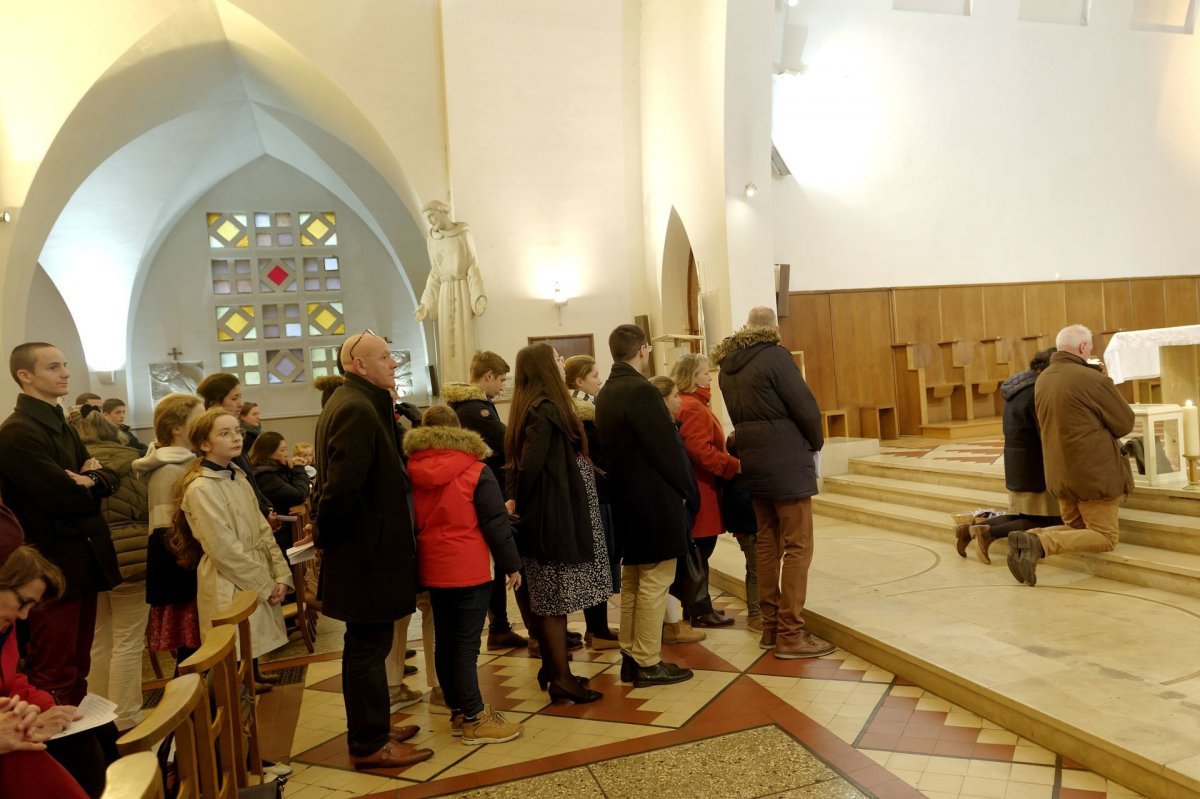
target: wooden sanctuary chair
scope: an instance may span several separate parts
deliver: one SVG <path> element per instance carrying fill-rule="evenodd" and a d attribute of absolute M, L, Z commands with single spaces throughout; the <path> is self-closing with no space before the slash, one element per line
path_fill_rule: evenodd
<path fill-rule="evenodd" d="M 316 587 L 315 572 L 318 563 L 316 559 L 291 565 L 294 588 L 294 601 L 283 605 L 282 610 L 285 621 L 293 624 L 302 637 L 309 653 L 315 652 L 315 644 L 317 612 L 310 602 L 315 598 L 315 588 L 310 588 L 310 584 Z M 305 527 L 308 523 L 309 517 L 306 505 L 298 505 L 289 510 L 289 515 L 296 516 L 296 521 L 292 522 L 292 540 L 294 544 L 306 536 Z"/>
<path fill-rule="evenodd" d="M 255 686 L 250 625 L 249 620 L 257 605 L 258 597 L 254 591 L 242 591 L 234 594 L 230 606 L 222 613 L 212 618 L 214 628 L 228 625 L 236 627 L 238 634 L 238 674 L 248 696 L 255 697 Z M 249 736 L 248 763 L 249 770 L 261 779 L 263 775 L 261 753 L 256 708 L 252 706 L 247 725 L 247 731 Z"/>
<path fill-rule="evenodd" d="M 143 722 L 125 733 L 117 742 L 118 752 L 123 756 L 144 752 L 152 753 L 167 736 L 174 733 L 175 753 L 177 772 L 178 799 L 207 799 L 202 786 L 215 784 L 217 766 L 210 736 L 210 717 L 206 691 L 199 675 L 191 674 L 174 679 L 167 684 L 160 702 Z"/>
<path fill-rule="evenodd" d="M 236 657 L 237 628 L 230 626 L 215 627 L 207 636 L 202 646 L 178 666 L 181 674 L 198 674 L 207 686 L 211 712 L 209 737 L 220 765 L 217 775 L 218 784 L 204 794 L 221 799 L 232 799 L 237 796 L 238 789 L 248 787 L 248 779 L 242 733 L 241 694 L 242 687 Z"/>
<path fill-rule="evenodd" d="M 100 799 L 164 799 L 162 776 L 157 759 L 151 752 L 139 752 L 118 759 L 109 766 L 106 773 L 106 787 Z"/>

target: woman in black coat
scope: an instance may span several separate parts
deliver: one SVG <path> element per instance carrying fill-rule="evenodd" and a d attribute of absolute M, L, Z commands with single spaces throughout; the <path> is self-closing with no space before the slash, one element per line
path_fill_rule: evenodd
<path fill-rule="evenodd" d="M 303 466 L 293 464 L 288 457 L 287 444 L 280 433 L 269 431 L 259 434 L 249 452 L 249 458 L 258 487 L 278 513 L 287 514 L 293 507 L 304 503 L 310 491 L 311 484 Z M 285 554 L 292 545 L 292 528 L 288 525 L 282 525 L 274 531 L 275 540 Z"/>
<path fill-rule="evenodd" d="M 990 565 L 988 550 L 992 542 L 998 538 L 1006 538 L 1009 532 L 1033 529 L 1062 524 L 1057 501 L 1047 490 L 1044 472 L 1042 448 L 1034 403 L 1035 380 L 1049 364 L 1050 356 L 1056 351 L 1052 348 L 1036 354 L 1029 364 L 1030 368 L 1007 379 L 999 388 L 1005 399 L 1003 417 L 1005 482 L 1009 493 L 1008 513 L 992 517 L 980 524 L 959 524 L 956 529 L 956 548 L 960 556 L 966 557 L 966 549 L 972 538 L 976 539 L 976 554 L 980 561 Z"/>
<path fill-rule="evenodd" d="M 513 511 L 518 515 L 517 538 L 527 579 L 517 599 L 528 604 L 544 663 L 538 682 L 548 687 L 552 699 L 581 703 L 599 700 L 602 694 L 584 687 L 570 672 L 567 656 L 567 615 L 608 600 L 612 582 L 592 463 L 587 458 L 587 440 L 563 379 L 563 359 L 546 343 L 523 348 L 517 355 L 510 425 L 506 433 L 506 474 Z"/>

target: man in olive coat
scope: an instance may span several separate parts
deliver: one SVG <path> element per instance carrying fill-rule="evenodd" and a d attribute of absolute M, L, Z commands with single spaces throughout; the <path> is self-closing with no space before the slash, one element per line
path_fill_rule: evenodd
<path fill-rule="evenodd" d="M 622 678 L 639 686 L 668 684 L 690 679 L 692 672 L 661 660 L 662 631 L 668 590 L 675 576 L 677 558 L 683 555 L 691 532 L 685 510 L 685 500 L 695 497 L 696 490 L 686 455 L 660 393 L 641 373 L 649 362 L 650 347 L 641 328 L 628 324 L 617 327 L 608 338 L 614 366 L 596 401 L 596 423 L 603 451 L 606 455 L 614 526 L 623 558 L 621 600 L 620 644 L 624 655 Z"/>
<path fill-rule="evenodd" d="M 1118 505 L 1134 487 L 1128 459 L 1120 452 L 1120 438 L 1132 432 L 1135 414 L 1107 375 L 1087 362 L 1093 347 L 1091 331 L 1081 325 L 1070 325 L 1059 332 L 1056 338 L 1057 351 L 1051 356 L 1050 364 L 1036 381 L 1034 400 L 1042 443 L 1047 490 L 1058 499 L 1064 525 L 1009 533 L 1008 567 L 1017 581 L 1035 586 L 1037 561 L 1048 555 L 1073 552 L 1108 552 L 1118 544 Z"/>
<path fill-rule="evenodd" d="M 734 429 L 743 482 L 753 499 L 758 524 L 757 543 L 758 592 L 763 624 L 760 646 L 781 659 L 817 657 L 831 652 L 834 646 L 807 631 L 803 614 L 813 550 L 813 526 L 811 497 L 818 492 L 815 455 L 824 445 L 820 409 L 790 353 L 781 346 L 775 311 L 765 306 L 751 309 L 745 328 L 722 341 L 713 351 L 713 361 L 720 366 L 719 383 Z"/>
<path fill-rule="evenodd" d="M 64 354 L 50 343 L 32 342 L 17 346 L 10 355 L 10 373 L 21 389 L 14 412 L 0 426 L 0 494 L 24 528 L 27 541 L 64 573 L 67 585 L 61 599 L 31 611 L 25 671 L 32 683 L 53 694 L 60 704 L 77 705 L 87 693 L 86 679 L 90 669 L 98 593 L 112 589 L 121 582 L 116 553 L 109 530 L 100 510 L 101 499 L 115 493 L 120 479 L 90 456 L 74 429 L 66 422 L 59 399 L 67 394 L 70 375 Z"/>
<path fill-rule="evenodd" d="M 351 761 L 357 768 L 393 768 L 420 762 L 432 756 L 432 751 L 401 743 L 417 731 L 412 727 L 389 729 L 389 693 L 385 662 L 392 645 L 395 621 L 414 612 L 416 587 L 415 537 L 409 502 L 411 484 L 401 458 L 401 437 L 394 417 L 390 392 L 396 364 L 386 340 L 370 331 L 346 339 L 340 350 L 340 361 L 346 379 L 324 406 L 315 431 L 318 481 L 314 494 L 314 540 L 322 552 L 320 592 L 325 615 L 346 622 L 342 666 L 342 679 Z"/>

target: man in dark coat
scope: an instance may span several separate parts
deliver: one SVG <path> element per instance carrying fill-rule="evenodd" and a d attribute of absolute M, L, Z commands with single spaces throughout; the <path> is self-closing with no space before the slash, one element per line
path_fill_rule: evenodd
<path fill-rule="evenodd" d="M 117 476 L 92 459 L 73 428 L 66 421 L 58 399 L 68 393 L 69 373 L 63 353 L 49 343 L 35 342 L 18 345 L 10 355 L 10 373 L 21 389 L 14 412 L 0 426 L 0 493 L 23 527 L 28 541 L 65 574 L 66 588 L 60 600 L 35 609 L 29 616 L 29 638 L 25 671 L 32 683 L 53 694 L 62 705 L 77 705 L 87 693 L 86 680 L 90 667 L 98 593 L 112 589 L 121 582 L 115 549 L 100 510 L 101 499 L 114 493 L 120 481 Z"/>
<path fill-rule="evenodd" d="M 603 451 L 606 455 L 614 523 L 623 559 L 622 573 L 620 642 L 623 653 L 622 679 L 641 686 L 668 684 L 690 679 L 692 672 L 661 660 L 662 631 L 668 590 L 675 577 L 676 561 L 687 547 L 691 530 L 684 501 L 695 498 L 695 486 L 687 459 L 660 393 L 641 373 L 649 361 L 650 347 L 641 328 L 628 324 L 617 327 L 608 338 L 614 366 L 596 401 L 596 423 Z"/>
<path fill-rule="evenodd" d="M 442 386 L 442 397 L 455 412 L 462 427 L 478 432 L 492 453 L 483 461 L 493 473 L 503 490 L 506 490 L 504 438 L 507 426 L 501 421 L 493 400 L 502 392 L 511 368 L 502 357 L 492 351 L 478 351 L 473 356 L 470 366 L 470 384 L 448 383 Z M 508 618 L 506 576 L 498 570 L 493 585 L 488 612 L 489 623 L 487 649 L 493 651 L 524 647 L 529 641 L 514 631 Z"/>
<path fill-rule="evenodd" d="M 1038 560 L 1058 553 L 1111 551 L 1118 544 L 1118 506 L 1134 488 L 1128 458 L 1122 454 L 1120 438 L 1130 433 L 1135 423 L 1134 411 L 1117 390 L 1110 378 L 1088 362 L 1093 346 L 1091 331 L 1081 325 L 1071 325 L 1058 332 L 1055 351 L 1049 365 L 1036 381 L 1034 400 L 1043 449 L 1046 486 L 1059 502 L 1063 525 L 1009 533 L 1008 567 L 1016 580 L 1035 586 Z"/>
<path fill-rule="evenodd" d="M 763 623 L 760 647 L 775 650 L 775 657 L 783 659 L 815 657 L 831 652 L 834 646 L 806 631 L 803 614 L 813 547 L 812 496 L 818 492 L 814 454 L 824 446 L 820 409 L 790 353 L 781 346 L 774 310 L 766 307 L 752 308 L 744 329 L 724 340 L 713 351 L 713 361 L 720 365 L 719 384 L 734 427 L 744 484 L 753 499 L 758 522 L 757 545 L 758 591 Z"/>
<path fill-rule="evenodd" d="M 324 614 L 345 622 L 342 679 L 351 762 L 358 768 L 393 768 L 420 762 L 432 756 L 432 751 L 401 743 L 417 731 L 412 726 L 390 730 L 388 683 L 385 662 L 392 645 L 395 621 L 414 612 L 416 587 L 415 537 L 409 499 L 411 484 L 401 459 L 401 437 L 394 417 L 390 392 L 396 364 L 386 340 L 370 331 L 348 338 L 341 347 L 341 364 L 346 379 L 327 402 L 317 422 L 315 441 L 318 480 L 314 495 L 314 541 L 322 551 L 320 592 Z"/>

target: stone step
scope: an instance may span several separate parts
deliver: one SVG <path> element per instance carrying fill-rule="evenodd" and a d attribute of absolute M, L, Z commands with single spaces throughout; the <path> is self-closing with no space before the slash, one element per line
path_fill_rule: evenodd
<path fill-rule="evenodd" d="M 1003 473 L 997 469 L 965 469 L 960 465 L 951 465 L 917 459 L 910 461 L 885 456 L 881 457 L 856 458 L 849 461 L 850 474 L 880 477 L 1006 494 Z M 1200 491 L 1190 491 L 1181 486 L 1157 487 L 1137 486 L 1125 503 L 1124 508 L 1200 518 Z"/>
<path fill-rule="evenodd" d="M 1055 565 L 1120 581 L 1193 597 L 1200 597 L 1200 555 L 1187 552 L 1180 552 L 1123 542 L 1115 552 L 1055 556 L 1052 560 Z M 945 543 L 948 553 L 953 553 L 954 524 L 945 512 L 836 493 L 823 493 L 813 498 L 814 513 L 844 520 L 923 537 Z M 1004 559 L 1007 553 L 1006 542 L 998 541 L 991 547 L 993 564 Z"/>
<path fill-rule="evenodd" d="M 822 495 L 834 494 L 869 499 L 948 513 L 973 510 L 977 508 L 990 508 L 1003 512 L 1007 504 L 1007 493 L 980 489 L 941 485 L 920 481 L 851 473 L 823 478 Z M 1127 507 L 1120 509 L 1121 542 L 1173 551 L 1200 555 L 1200 528 L 1195 517 Z M 904 471 L 895 474 L 908 476 Z"/>

